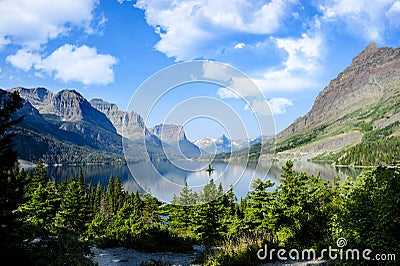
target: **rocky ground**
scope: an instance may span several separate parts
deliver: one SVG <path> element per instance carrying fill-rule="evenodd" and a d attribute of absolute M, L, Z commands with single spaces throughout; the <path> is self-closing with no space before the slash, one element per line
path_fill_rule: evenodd
<path fill-rule="evenodd" d="M 168 252 L 146 253 L 142 253 L 137 251 L 124 248 L 120 247 L 114 248 L 101 249 L 94 246 L 91 250 L 93 253 L 92 260 L 100 266 L 112 266 L 119 265 L 134 266 L 138 266 L 142 263 L 148 262 L 149 260 L 162 261 L 167 264 L 174 265 L 180 265 L 184 266 L 192 264 L 201 248 L 196 246 L 194 251 L 190 253 L 174 253 Z"/>
<path fill-rule="evenodd" d="M 157 261 L 161 261 L 168 265 L 182 265 L 180 266 L 199 265 L 193 263 L 197 255 L 202 249 L 202 247 L 194 246 L 194 251 L 190 253 L 176 253 L 166 252 L 148 253 L 144 253 L 120 247 L 114 248 L 101 249 L 94 246 L 91 250 L 94 255 L 90 258 L 100 266 L 114 266 L 119 265 L 134 266 L 138 266 L 151 260 Z M 324 266 L 329 264 L 325 261 L 312 260 L 314 261 L 290 261 L 267 263 L 262 264 L 259 266 L 307 266 L 312 265 L 317 266 Z"/>

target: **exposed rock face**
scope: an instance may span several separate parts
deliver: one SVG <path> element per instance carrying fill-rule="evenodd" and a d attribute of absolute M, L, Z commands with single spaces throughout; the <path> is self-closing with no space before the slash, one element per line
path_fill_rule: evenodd
<path fill-rule="evenodd" d="M 122 149 L 121 138 L 117 133 L 114 127 L 104 114 L 93 108 L 87 100 L 77 92 L 73 90 L 63 90 L 56 94 L 44 88 L 36 88 L 32 89 L 20 88 L 15 88 L 10 91 L 18 91 L 24 102 L 23 108 L 18 111 L 18 114 L 24 115 L 25 119 L 17 127 L 18 132 L 16 138 L 18 139 L 17 148 L 20 154 L 20 158 L 32 161 L 36 161 L 40 158 L 44 158 L 47 163 L 72 163 L 109 161 L 111 158 L 122 157 Z"/>
<path fill-rule="evenodd" d="M 182 126 L 175 125 L 169 124 L 160 124 L 150 129 L 150 132 L 155 135 L 165 143 L 166 143 L 174 149 L 179 151 L 187 157 L 199 157 L 201 154 L 199 147 L 198 147 L 187 139 L 184 130 Z"/>
<path fill-rule="evenodd" d="M 116 132 L 114 127 L 104 114 L 94 109 L 84 97 L 75 90 L 63 90 L 56 94 L 55 94 L 44 88 L 24 89 L 26 88 L 16 88 L 11 91 L 18 91 L 21 97 L 29 102 L 38 110 L 40 114 L 51 115 L 58 117 L 60 121 L 71 122 L 78 122 L 85 121 L 97 126 L 104 128 L 104 129 L 112 132 Z"/>
<path fill-rule="evenodd" d="M 343 71 L 324 88 L 317 97 L 311 110 L 304 116 L 297 119 L 287 128 L 277 135 L 277 147 L 290 147 L 290 143 L 297 137 L 300 139 L 309 136 L 316 140 L 334 136 L 353 130 L 358 130 L 357 123 L 369 122 L 373 119 L 371 111 L 373 105 L 382 106 L 390 106 L 395 104 L 395 99 L 400 97 L 398 95 L 400 83 L 400 48 L 388 48 L 390 47 L 377 48 L 375 43 L 371 43 L 368 47 L 352 60 L 352 64 Z M 321 152 L 337 150 L 338 146 L 327 144 L 321 147 Z M 358 135 L 354 139 L 355 143 L 362 141 Z M 387 117 L 392 116 L 392 113 L 387 113 Z M 384 121 L 379 124 L 389 124 Z M 307 152 L 303 147 L 302 152 Z M 342 135 L 348 138 L 347 134 Z"/>
<path fill-rule="evenodd" d="M 183 127 L 181 126 L 170 124 L 160 124 L 150 129 L 151 133 L 157 136 L 163 141 L 167 143 L 176 142 L 180 141 L 181 140 L 187 140 L 186 137 Z"/>
<path fill-rule="evenodd" d="M 105 114 L 117 130 L 118 134 L 122 135 L 127 138 L 133 140 L 137 140 L 143 138 L 143 136 L 149 136 L 151 135 L 149 131 L 146 127 L 144 122 L 141 116 L 135 112 L 131 112 L 129 113 L 119 110 L 116 104 L 109 103 L 100 99 L 92 99 L 90 102 L 91 105 L 99 111 Z"/>

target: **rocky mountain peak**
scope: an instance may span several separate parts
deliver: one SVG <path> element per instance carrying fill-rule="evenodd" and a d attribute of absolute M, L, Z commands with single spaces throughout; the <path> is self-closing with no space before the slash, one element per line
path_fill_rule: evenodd
<path fill-rule="evenodd" d="M 167 142 L 172 142 L 182 140 L 186 140 L 186 136 L 183 127 L 179 125 L 167 124 L 159 124 L 161 125 L 157 125 L 151 129 L 150 130 L 151 132 L 163 141 Z"/>
<path fill-rule="evenodd" d="M 98 98 L 93 98 L 95 99 L 90 100 L 90 104 L 98 110 L 104 113 L 117 113 L 119 110 L 117 105 L 113 103 L 110 103 Z"/>
<path fill-rule="evenodd" d="M 115 129 L 109 120 L 105 116 L 105 115 L 93 108 L 90 104 L 81 94 L 74 90 L 65 89 L 57 93 L 56 94 L 42 87 L 38 88 L 28 89 L 19 87 L 12 89 L 18 91 L 23 99 L 27 101 L 38 110 L 40 114 L 56 116 L 60 121 L 67 122 L 80 122 L 85 121 L 101 127 L 109 131 L 115 132 Z"/>
<path fill-rule="evenodd" d="M 386 47 L 378 48 L 375 43 L 371 43 L 359 54 L 353 58 L 351 65 L 346 68 L 323 89 L 317 97 L 310 111 L 305 115 L 297 119 L 287 128 L 277 135 L 277 139 L 278 147 L 288 147 L 299 146 L 298 139 L 308 139 L 310 141 L 316 138 L 322 138 L 329 135 L 335 136 L 341 132 L 343 139 L 331 139 L 334 145 L 325 145 L 324 149 L 329 150 L 333 150 L 346 145 L 352 145 L 360 140 L 362 136 L 359 130 L 350 133 L 350 126 L 345 126 L 353 123 L 362 112 L 368 113 L 369 108 L 377 108 L 372 105 L 391 102 L 398 94 L 398 90 L 400 82 L 400 48 L 396 48 Z M 358 137 L 349 138 L 344 142 L 344 138 L 353 135 Z"/>
<path fill-rule="evenodd" d="M 228 145 L 232 142 L 223 134 L 221 138 L 223 144 L 224 144 Z"/>
<path fill-rule="evenodd" d="M 114 126 L 119 134 L 123 136 L 132 140 L 140 139 L 144 136 L 149 136 L 150 134 L 146 127 L 143 119 L 140 115 L 135 112 L 131 112 L 129 113 L 119 110 L 117 105 L 115 104 L 104 101 L 105 100 L 95 98 L 90 101 L 90 104 L 96 109 L 106 115 L 111 122 Z"/>

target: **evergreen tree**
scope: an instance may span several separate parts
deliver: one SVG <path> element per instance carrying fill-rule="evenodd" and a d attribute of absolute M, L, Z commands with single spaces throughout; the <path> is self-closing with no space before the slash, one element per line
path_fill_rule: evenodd
<path fill-rule="evenodd" d="M 16 114 L 18 109 L 22 107 L 22 100 L 17 92 L 10 93 L 0 89 L 0 236 L 0 253 L 3 262 L 7 263 L 8 258 L 19 257 L 13 253 L 10 247 L 14 243 L 19 243 L 20 232 L 19 228 L 21 225 L 18 218 L 19 214 L 16 210 L 23 203 L 24 183 L 20 176 L 15 174 L 13 168 L 17 161 L 17 154 L 13 149 L 14 145 L 13 138 L 15 134 L 11 129 L 23 119 Z"/>
<path fill-rule="evenodd" d="M 106 192 L 108 204 L 109 206 L 109 210 L 108 210 L 110 214 L 114 214 L 115 212 L 115 206 L 116 202 L 115 195 L 115 181 L 113 176 L 111 174 L 109 181 L 107 189 L 107 194 Z"/>
<path fill-rule="evenodd" d="M 81 194 L 81 189 L 80 182 L 74 179 L 68 183 L 68 187 L 63 197 L 59 212 L 57 214 L 57 224 L 62 227 L 75 232 L 79 233 L 84 231 L 87 220 L 87 201 L 85 196 Z"/>
<path fill-rule="evenodd" d="M 86 182 L 84 177 L 83 172 L 82 166 L 81 166 L 79 171 L 79 175 L 78 179 L 80 187 L 81 193 L 81 195 L 86 196 Z"/>
<path fill-rule="evenodd" d="M 194 209 L 191 222 L 192 224 L 193 231 L 197 236 L 201 242 L 206 245 L 210 245 L 214 243 L 222 237 L 223 233 L 222 219 L 223 213 L 223 206 L 220 200 L 216 200 L 222 196 L 221 194 L 222 192 L 217 189 L 212 179 L 211 179 L 209 183 L 204 186 L 203 190 L 200 194 L 199 199 L 199 205 Z"/>
<path fill-rule="evenodd" d="M 93 213 L 96 213 L 100 211 L 100 209 L 102 198 L 103 190 L 102 192 L 102 187 L 99 181 L 97 184 L 97 185 L 94 198 L 93 205 Z"/>
<path fill-rule="evenodd" d="M 108 198 L 106 193 L 103 192 L 101 197 L 100 200 L 100 214 L 102 214 L 108 222 L 109 220 L 110 222 L 112 216 L 111 209 Z"/>
<path fill-rule="evenodd" d="M 202 192 L 200 193 L 199 198 L 199 203 L 201 204 L 210 202 L 216 200 L 223 195 L 222 185 L 220 188 L 221 189 L 217 189 L 213 180 L 214 179 L 211 179 L 208 184 L 205 185 Z"/>
<path fill-rule="evenodd" d="M 347 238 L 349 245 L 347 248 L 357 248 L 361 250 L 367 248 L 371 250 L 376 254 L 389 254 L 400 254 L 400 202 L 399 198 L 400 192 L 400 172 L 398 168 L 381 167 L 377 167 L 365 171 L 357 177 L 356 181 L 351 184 L 353 185 L 344 184 L 348 192 L 344 200 L 338 221 L 341 226 L 337 236 Z"/>
<path fill-rule="evenodd" d="M 197 193 L 193 192 L 189 188 L 187 183 L 185 181 L 185 185 L 180 193 L 179 197 L 175 196 L 172 201 L 173 206 L 170 206 L 170 209 L 168 221 L 170 228 L 176 232 L 180 235 L 185 236 L 190 234 L 191 218 L 192 213 L 194 206 L 197 202 Z"/>
<path fill-rule="evenodd" d="M 119 175 L 116 176 L 114 191 L 115 205 L 115 211 L 117 211 L 122 207 L 124 198 L 124 193 L 122 184 L 121 179 Z"/>
<path fill-rule="evenodd" d="M 16 117 L 15 114 L 18 109 L 22 107 L 22 100 L 18 93 L 19 92 L 15 92 L 9 93 L 3 90 L 0 90 L 0 159 L 0 172 L 4 178 L 3 174 L 12 169 L 14 165 L 17 161 L 17 153 L 13 149 L 14 144 L 13 139 L 15 133 L 11 132 L 12 127 L 22 121 L 23 117 Z M 2 186 L 4 186 L 5 182 L 2 182 Z"/>
<path fill-rule="evenodd" d="M 244 213 L 245 217 L 244 218 L 245 230 L 251 230 L 261 232 L 266 230 L 270 230 L 274 229 L 276 221 L 275 221 L 272 209 L 273 203 L 276 199 L 275 192 L 268 192 L 267 189 L 271 188 L 275 184 L 268 180 L 264 182 L 260 179 L 256 179 L 253 183 L 253 191 L 249 192 L 245 200 L 247 204 Z"/>
<path fill-rule="evenodd" d="M 148 227 L 152 227 L 161 223 L 161 219 L 159 218 L 158 211 L 159 207 L 161 204 L 158 200 L 158 199 L 148 194 L 144 194 L 143 196 L 143 200 L 142 217 L 144 225 Z"/>
<path fill-rule="evenodd" d="M 56 213 L 60 203 L 60 199 L 57 194 L 56 188 L 54 182 L 48 181 L 45 187 L 40 182 L 33 192 L 29 201 L 24 204 L 21 208 L 21 210 L 25 216 L 25 221 L 34 227 L 34 233 L 43 233 L 47 231 L 51 230 Z"/>
<path fill-rule="evenodd" d="M 88 205 L 90 214 L 92 215 L 97 212 L 95 211 L 94 210 L 94 203 L 96 194 L 95 189 L 93 185 L 92 180 L 90 180 L 88 188 L 88 195 L 87 193 Z"/>
<path fill-rule="evenodd" d="M 34 169 L 33 173 L 32 178 L 31 180 L 28 180 L 28 186 L 27 193 L 30 194 L 34 192 L 39 185 L 40 184 L 43 186 L 41 187 L 45 187 L 47 176 L 47 172 L 46 170 L 43 162 L 40 158 L 37 164 Z"/>
<path fill-rule="evenodd" d="M 329 208 L 331 198 L 329 188 L 327 183 L 322 181 L 320 177 L 310 176 L 305 173 L 295 173 L 293 169 L 293 163 L 289 161 L 282 167 L 283 171 L 281 175 L 281 184 L 278 189 L 276 204 L 273 209 L 273 214 L 276 218 L 276 227 L 279 231 L 280 241 L 299 248 L 308 248 L 311 242 L 315 245 L 321 244 L 329 234 L 330 215 Z"/>

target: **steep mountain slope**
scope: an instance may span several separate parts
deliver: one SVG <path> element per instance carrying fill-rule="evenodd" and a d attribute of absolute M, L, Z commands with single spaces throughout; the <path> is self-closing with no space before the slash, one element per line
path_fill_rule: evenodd
<path fill-rule="evenodd" d="M 162 142 L 158 137 L 150 132 L 146 126 L 142 117 L 134 111 L 129 113 L 119 110 L 116 104 L 109 103 L 101 99 L 93 99 L 89 102 L 94 108 L 103 113 L 104 113 L 114 126 L 119 134 L 125 138 L 125 143 L 129 149 L 126 149 L 137 155 L 147 156 L 147 152 L 152 157 L 164 157 L 164 153 L 162 149 Z"/>
<path fill-rule="evenodd" d="M 44 88 L 27 89 L 23 88 L 15 88 L 11 91 L 18 91 L 21 97 L 30 103 L 34 108 L 38 110 L 41 116 L 54 127 L 59 130 L 52 130 L 51 133 L 56 139 L 63 140 L 67 139 L 74 144 L 81 146 L 85 146 L 92 149 L 113 154 L 122 155 L 122 148 L 121 139 L 113 125 L 104 114 L 94 109 L 84 97 L 74 90 L 64 90 L 55 94 Z"/>
<path fill-rule="evenodd" d="M 349 147 L 359 145 L 363 142 L 371 140 L 371 136 L 378 134 L 382 138 L 392 138 L 400 135 L 399 123 L 400 119 L 400 48 L 391 48 L 387 47 L 379 48 L 373 43 L 352 60 L 352 64 L 330 82 L 317 97 L 311 110 L 304 116 L 297 119 L 287 128 L 277 135 L 277 158 L 304 158 L 309 159 L 318 155 L 317 159 L 325 159 L 336 160 L 345 155 Z"/>
<path fill-rule="evenodd" d="M 36 108 L 35 109 L 29 101 L 23 99 L 23 107 L 17 111 L 16 116 L 25 118 L 14 128 L 16 135 L 14 139 L 20 159 L 37 162 L 39 158 L 43 158 L 46 163 L 73 163 L 114 162 L 121 159 L 121 156 L 115 153 L 101 151 L 91 146 L 79 133 L 65 130 L 50 122 L 43 117 Z M 2 95 L 9 92 L 1 90 Z"/>
<path fill-rule="evenodd" d="M 193 158 L 198 158 L 201 154 L 199 147 L 194 144 L 187 139 L 183 127 L 181 126 L 169 124 L 160 124 L 150 129 L 150 132 L 155 135 L 165 143 L 174 149 L 181 152 L 186 157 Z"/>
<path fill-rule="evenodd" d="M 129 113 L 119 110 L 116 104 L 109 103 L 101 99 L 93 99 L 89 102 L 94 108 L 106 115 L 109 120 L 116 129 L 119 135 L 123 135 L 127 138 L 132 140 L 136 140 L 142 138 L 144 134 L 145 136 L 149 137 L 152 135 L 146 127 L 144 122 L 141 116 L 135 112 L 131 112 Z"/>

